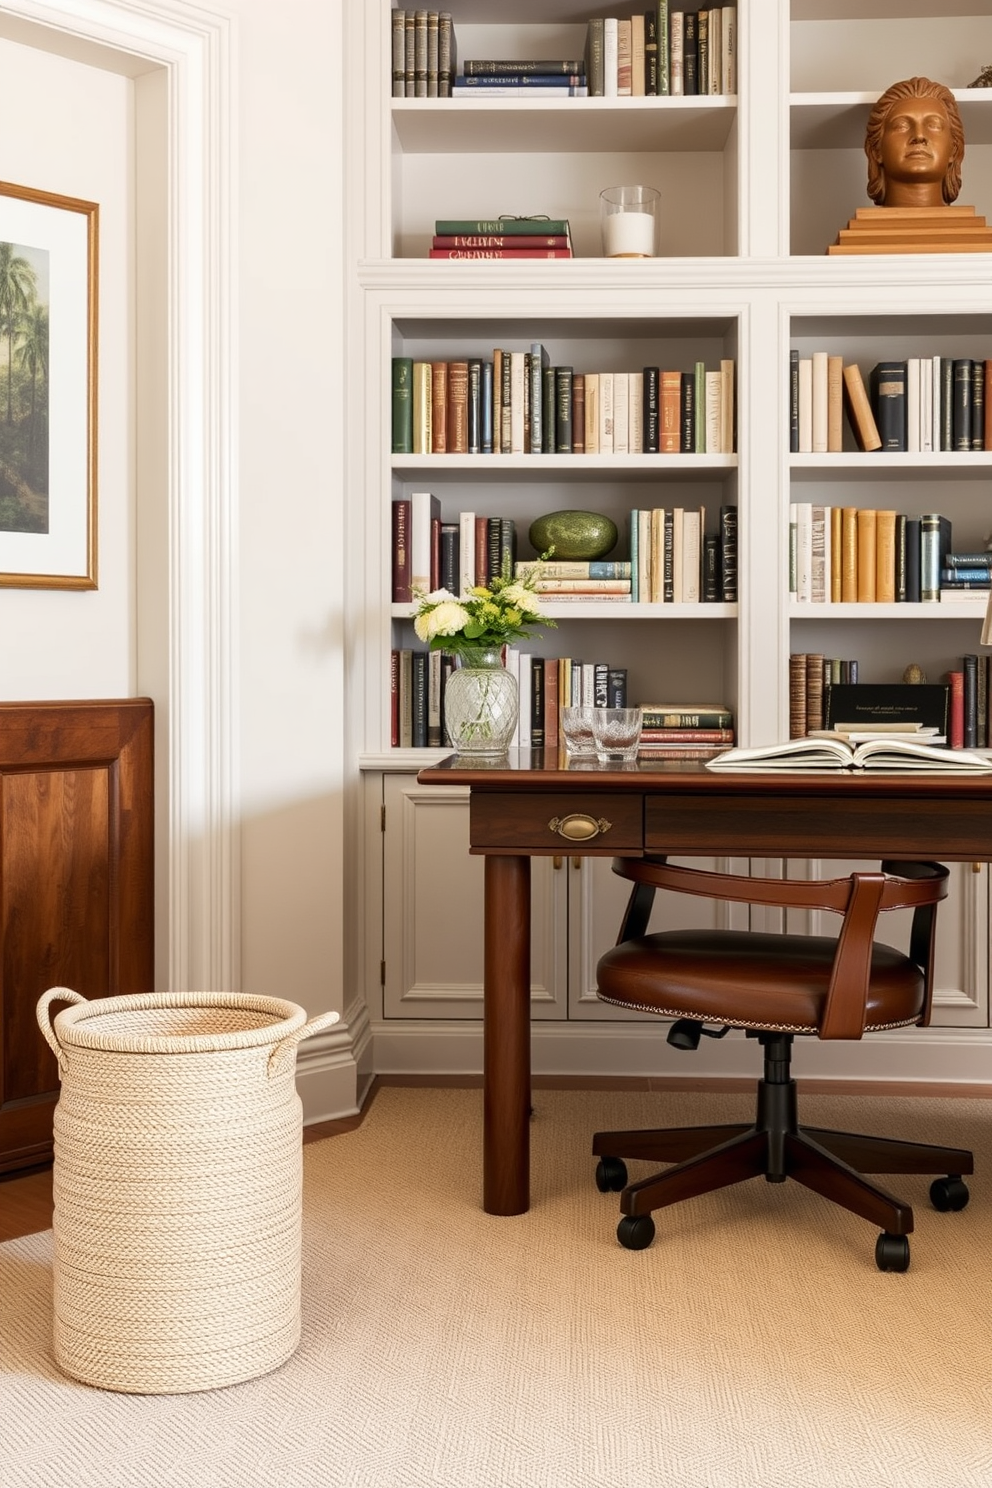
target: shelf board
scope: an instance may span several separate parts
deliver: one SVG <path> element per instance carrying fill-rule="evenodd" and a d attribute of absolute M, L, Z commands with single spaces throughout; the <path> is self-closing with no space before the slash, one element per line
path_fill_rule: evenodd
<path fill-rule="evenodd" d="M 789 602 L 789 621 L 812 619 L 855 620 L 883 620 L 892 619 L 905 620 L 921 618 L 928 621 L 962 619 L 981 623 L 986 611 L 987 597 L 977 593 L 974 599 L 944 603 L 807 603 Z"/>
<path fill-rule="evenodd" d="M 521 99 L 501 97 L 490 99 L 392 99 L 393 129 L 402 152 L 419 154 L 522 154 L 626 152 L 723 151 L 738 113 L 736 96 L 662 98 Z"/>
<path fill-rule="evenodd" d="M 738 609 L 737 603 L 670 603 L 664 604 L 634 603 L 612 603 L 604 600 L 583 602 L 555 602 L 548 596 L 541 598 L 542 613 L 558 621 L 576 619 L 589 620 L 632 620 L 686 619 L 696 621 L 737 619 Z M 390 618 L 397 620 L 412 619 L 414 606 L 394 603 L 390 607 Z"/>
<path fill-rule="evenodd" d="M 869 112 L 879 96 L 873 92 L 829 92 L 825 93 L 794 93 L 790 95 L 790 143 L 793 150 L 863 148 Z M 992 143 L 992 89 L 952 89 L 960 111 L 966 142 L 975 145 Z"/>
<path fill-rule="evenodd" d="M 900 22 L 911 19 L 942 18 L 949 13 L 955 16 L 988 16 L 988 0 L 955 0 L 952 6 L 944 0 L 791 0 L 791 21 L 796 22 L 818 20 L 838 21 L 849 20 L 896 20 Z"/>
<path fill-rule="evenodd" d="M 737 469 L 738 455 L 652 454 L 616 455 L 458 455 L 454 454 L 416 455 L 391 455 L 391 466 L 394 473 L 408 475 L 449 474 L 461 480 L 470 477 L 495 481 L 510 472 L 525 473 L 529 479 L 601 479 L 605 473 L 615 478 L 648 479 L 670 478 L 712 480 Z"/>
<path fill-rule="evenodd" d="M 824 454 L 791 454 L 789 458 L 792 476 L 799 479 L 845 479 L 853 472 L 904 480 L 971 479 L 992 473 L 992 451 L 932 452 L 895 452 L 891 451 L 853 452 Z"/>

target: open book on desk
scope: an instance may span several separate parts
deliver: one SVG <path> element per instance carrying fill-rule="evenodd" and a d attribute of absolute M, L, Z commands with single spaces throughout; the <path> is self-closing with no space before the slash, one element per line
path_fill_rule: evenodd
<path fill-rule="evenodd" d="M 813 769 L 939 770 L 965 772 L 992 772 L 992 758 L 974 752 L 943 747 L 904 738 L 877 738 L 859 743 L 850 743 L 841 738 L 820 736 L 795 739 L 779 744 L 754 748 L 731 748 L 706 763 L 706 769 Z"/>

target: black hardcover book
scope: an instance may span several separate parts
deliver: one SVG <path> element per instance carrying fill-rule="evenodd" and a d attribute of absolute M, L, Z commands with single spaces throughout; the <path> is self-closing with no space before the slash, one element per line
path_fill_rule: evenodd
<path fill-rule="evenodd" d="M 503 349 L 500 364 L 500 395 L 499 399 L 500 413 L 499 435 L 498 441 L 494 439 L 494 449 L 498 448 L 500 454 L 510 454 L 512 442 L 512 364 L 510 352 Z"/>
<path fill-rule="evenodd" d="M 645 12 L 645 96 L 656 96 L 658 92 L 659 65 L 658 46 L 657 9 Z"/>
<path fill-rule="evenodd" d="M 953 360 L 943 356 L 940 360 L 941 391 L 940 402 L 940 427 L 939 450 L 944 451 L 952 451 L 953 447 Z"/>
<path fill-rule="evenodd" d="M 907 365 L 905 361 L 887 361 L 876 364 L 870 375 L 872 404 L 883 450 L 907 451 L 907 420 L 906 403 Z"/>
<path fill-rule="evenodd" d="M 905 602 L 918 603 L 921 599 L 921 517 L 907 515 L 905 521 Z"/>
<path fill-rule="evenodd" d="M 497 517 L 488 517 L 487 522 L 487 565 L 486 570 L 487 582 L 491 582 L 495 578 L 500 576 L 502 557 L 502 526 L 501 519 Z"/>
<path fill-rule="evenodd" d="M 623 708 L 628 706 L 627 697 L 627 670 L 623 668 L 615 668 L 611 667 L 608 671 L 607 679 L 608 699 L 608 707 Z"/>
<path fill-rule="evenodd" d="M 428 739 L 428 696 L 429 652 L 414 651 L 412 655 L 412 723 L 411 742 L 413 747 L 427 747 Z"/>
<path fill-rule="evenodd" d="M 593 706 L 598 707 L 609 707 L 609 668 L 606 662 L 595 662 L 593 669 Z"/>
<path fill-rule="evenodd" d="M 450 743 L 446 730 L 444 707 L 445 690 L 449 679 L 455 669 L 455 658 L 442 652 L 441 659 L 441 686 L 440 709 L 441 738 L 442 744 Z"/>
<path fill-rule="evenodd" d="M 799 453 L 799 353 L 798 349 L 791 349 L 790 357 L 790 453 Z"/>
<path fill-rule="evenodd" d="M 469 359 L 468 364 L 468 417 L 467 421 L 468 453 L 477 454 L 482 451 L 481 366 L 481 359 Z"/>
<path fill-rule="evenodd" d="M 555 375 L 555 452 L 560 453 L 572 453 L 572 382 L 573 368 L 569 366 L 559 366 L 554 369 Z"/>
<path fill-rule="evenodd" d="M 698 12 L 685 10 L 683 29 L 683 91 L 685 95 L 698 95 L 699 90 L 698 79 Z"/>
<path fill-rule="evenodd" d="M 953 451 L 965 451 L 972 449 L 972 378 L 973 364 L 970 358 L 960 358 L 953 360 L 952 426 Z"/>
<path fill-rule="evenodd" d="M 703 543 L 702 588 L 702 601 L 707 602 L 718 602 L 721 597 L 720 539 L 716 533 L 704 534 Z"/>
<path fill-rule="evenodd" d="M 977 714 L 976 747 L 981 748 L 987 747 L 988 733 L 988 703 L 989 657 L 986 653 L 978 656 L 977 681 Z"/>
<path fill-rule="evenodd" d="M 948 687 L 941 684 L 864 684 L 831 686 L 825 705 L 824 727 L 830 729 L 847 723 L 868 729 L 880 724 L 918 723 L 923 727 L 936 728 L 940 734 L 946 735 L 948 718 Z"/>
<path fill-rule="evenodd" d="M 662 575 L 663 589 L 663 602 L 669 603 L 674 602 L 674 515 L 673 510 L 666 508 L 664 518 L 663 549 L 663 571 Z"/>
<path fill-rule="evenodd" d="M 696 419 L 695 396 L 695 374 L 682 372 L 680 384 L 680 453 L 693 453 L 695 448 L 695 423 Z"/>
<path fill-rule="evenodd" d="M 971 396 L 971 449 L 980 451 L 984 449 L 985 396 L 985 363 L 980 360 L 972 360 Z"/>
<path fill-rule="evenodd" d="M 720 507 L 721 579 L 722 601 L 727 602 L 737 602 L 738 596 L 737 540 L 738 522 L 737 506 L 728 504 Z"/>
<path fill-rule="evenodd" d="M 977 654 L 967 654 L 962 657 L 963 683 L 963 713 L 964 729 L 963 744 L 966 749 L 977 747 L 977 726 L 978 658 Z"/>
<path fill-rule="evenodd" d="M 643 448 L 645 453 L 658 453 L 660 432 L 660 368 L 651 366 L 643 368 Z"/>
<path fill-rule="evenodd" d="M 499 561 L 500 565 L 499 573 L 513 575 L 516 558 L 516 532 L 514 519 L 501 518 L 499 522 L 500 538 Z"/>
<path fill-rule="evenodd" d="M 543 657 L 533 656 L 531 660 L 531 741 L 532 747 L 543 748 L 545 741 L 544 713 L 545 707 L 545 663 Z"/>
<path fill-rule="evenodd" d="M 458 524 L 442 523 L 440 535 L 440 585 L 453 594 L 458 594 L 460 586 L 460 530 Z"/>

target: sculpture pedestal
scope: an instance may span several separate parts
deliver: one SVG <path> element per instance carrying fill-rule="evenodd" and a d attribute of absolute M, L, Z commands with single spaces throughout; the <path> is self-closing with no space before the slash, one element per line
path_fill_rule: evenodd
<path fill-rule="evenodd" d="M 954 206 L 910 208 L 902 207 L 877 207 L 859 208 L 847 227 L 840 231 L 837 242 L 828 248 L 828 254 L 986 253 L 992 252 L 992 230 L 972 206 Z"/>

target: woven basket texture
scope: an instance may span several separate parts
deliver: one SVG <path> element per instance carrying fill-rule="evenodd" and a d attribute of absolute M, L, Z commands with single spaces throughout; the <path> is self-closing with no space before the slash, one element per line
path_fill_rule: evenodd
<path fill-rule="evenodd" d="M 38 1023 L 59 1058 L 62 1084 L 54 1121 L 54 1351 L 61 1370 L 81 1381 L 110 1390 L 140 1393 L 173 1393 L 222 1387 L 274 1370 L 292 1355 L 300 1339 L 301 1310 L 302 1107 L 294 1083 L 297 1042 L 338 1020 L 332 1012 L 307 1023 L 304 1009 L 283 999 L 223 993 L 152 994 L 87 1001 L 68 989 L 53 988 L 38 1002 Z M 49 1021 L 48 1004 L 61 999 L 74 1003 Z"/>

